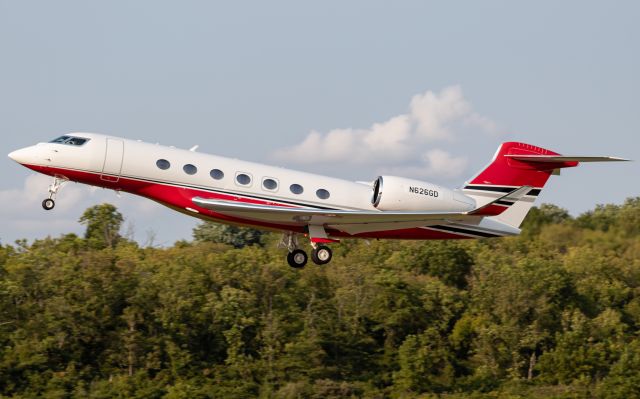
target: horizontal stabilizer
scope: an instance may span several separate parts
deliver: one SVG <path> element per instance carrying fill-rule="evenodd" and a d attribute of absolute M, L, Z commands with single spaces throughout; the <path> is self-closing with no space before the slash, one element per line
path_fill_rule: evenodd
<path fill-rule="evenodd" d="M 516 160 L 528 162 L 603 162 L 624 161 L 628 161 L 630 160 L 617 157 L 599 156 L 573 156 L 551 155 L 530 155 L 510 154 L 506 154 L 503 156 Z"/>

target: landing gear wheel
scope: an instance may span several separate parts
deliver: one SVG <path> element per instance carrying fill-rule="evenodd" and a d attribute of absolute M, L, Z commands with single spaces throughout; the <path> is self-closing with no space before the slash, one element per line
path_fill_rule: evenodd
<path fill-rule="evenodd" d="M 312 257 L 313 262 L 319 265 L 323 265 L 329 263 L 332 258 L 332 252 L 330 248 L 326 246 L 319 246 L 313 250 L 311 254 L 311 259 Z"/>
<path fill-rule="evenodd" d="M 54 198 L 55 198 L 58 191 L 63 184 L 69 180 L 63 177 L 54 176 L 53 182 L 49 185 L 48 189 L 49 193 L 49 197 L 42 201 L 42 207 L 46 210 L 50 210 L 54 208 L 55 204 Z"/>
<path fill-rule="evenodd" d="M 45 210 L 49 210 L 53 209 L 55 205 L 55 201 L 53 199 L 49 198 L 42 201 L 42 206 Z"/>
<path fill-rule="evenodd" d="M 287 260 L 290 266 L 294 268 L 302 268 L 306 265 L 308 258 L 306 252 L 300 249 L 295 249 L 287 255 Z"/>

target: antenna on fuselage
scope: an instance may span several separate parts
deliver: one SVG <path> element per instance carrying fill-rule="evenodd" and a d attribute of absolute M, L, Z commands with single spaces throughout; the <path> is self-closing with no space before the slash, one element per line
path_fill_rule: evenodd
<path fill-rule="evenodd" d="M 199 146 L 200 145 L 195 145 L 189 149 L 189 151 L 194 152 L 196 151 Z"/>

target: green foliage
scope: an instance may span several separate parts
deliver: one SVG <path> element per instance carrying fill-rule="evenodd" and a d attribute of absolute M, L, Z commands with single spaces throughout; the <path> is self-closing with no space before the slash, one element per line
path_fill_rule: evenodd
<path fill-rule="evenodd" d="M 598 205 L 595 210 L 587 212 L 576 219 L 576 224 L 581 227 L 586 228 L 607 231 L 611 229 L 618 232 L 637 235 L 640 231 L 640 197 L 627 198 L 623 205 L 616 205 L 612 204 L 602 205 Z"/>
<path fill-rule="evenodd" d="M 86 225 L 85 236 L 90 246 L 100 249 L 108 247 L 114 247 L 121 238 L 119 231 L 122 223 L 124 219 L 121 213 L 117 211 L 116 207 L 107 203 L 102 204 L 87 208 L 79 220 L 80 223 Z"/>
<path fill-rule="evenodd" d="M 637 338 L 624 347 L 617 362 L 613 364 L 608 375 L 604 378 L 603 382 L 598 388 L 598 396 L 603 398 L 618 399 L 640 397 L 640 342 Z"/>
<path fill-rule="evenodd" d="M 483 398 L 487 397 L 540 398 L 628 398 L 640 396 L 640 279 L 639 198 L 617 205 L 601 206 L 574 219 L 560 208 L 544 205 L 530 213 L 521 237 L 458 242 L 346 241 L 336 246 L 331 265 L 294 270 L 285 264 L 283 251 L 272 246 L 250 245 L 276 241 L 275 236 L 253 234 L 247 229 L 217 235 L 202 224 L 194 232 L 195 242 L 182 241 L 169 248 L 142 248 L 119 237 L 122 215 L 107 203 L 87 210 L 81 220 L 87 228 L 84 238 L 68 235 L 0 247 L 0 397 L 165 398 L 359 398 Z"/>
<path fill-rule="evenodd" d="M 429 328 L 419 335 L 408 335 L 398 350 L 400 370 L 394 374 L 395 385 L 401 390 L 412 392 L 438 392 L 453 386 L 455 374 L 453 364 L 452 353 L 445 339 L 444 340 L 435 328 Z"/>
<path fill-rule="evenodd" d="M 261 244 L 263 232 L 252 228 L 229 225 L 205 221 L 200 224 L 193 229 L 193 236 L 196 241 L 205 242 L 221 243 L 230 245 L 236 248 L 241 248 L 248 245 Z"/>
<path fill-rule="evenodd" d="M 467 251 L 462 243 L 456 241 L 446 240 L 441 241 L 431 241 L 417 245 L 414 251 L 406 251 L 404 262 L 415 272 L 419 274 L 426 274 L 438 278 L 447 284 L 462 288 L 466 287 L 467 281 L 467 276 L 473 264 L 473 259 Z"/>
<path fill-rule="evenodd" d="M 553 204 L 543 204 L 539 207 L 532 207 L 523 222 L 521 228 L 526 235 L 538 234 L 541 230 L 543 226 L 551 224 L 557 224 L 565 222 L 571 219 L 568 211 Z"/>

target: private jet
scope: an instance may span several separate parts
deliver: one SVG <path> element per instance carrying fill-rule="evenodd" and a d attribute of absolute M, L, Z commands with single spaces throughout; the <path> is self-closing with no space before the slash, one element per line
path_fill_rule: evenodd
<path fill-rule="evenodd" d="M 342 238 L 427 240 L 434 239 L 468 239 L 519 235 L 521 223 L 551 175 L 559 173 L 560 169 L 577 166 L 581 162 L 627 161 L 618 157 L 565 156 L 546 149 L 518 142 L 503 142 L 487 167 L 459 188 L 450 189 L 428 182 L 393 176 L 379 176 L 370 182 L 357 182 L 196 152 L 197 146 L 188 150 L 134 140 L 92 133 L 69 133 L 51 140 L 11 152 L 9 157 L 25 167 L 53 178 L 42 206 L 46 211 L 54 208 L 56 195 L 65 182 L 71 181 L 130 193 L 151 199 L 179 212 L 205 220 L 284 232 L 280 245 L 288 250 L 287 262 L 294 268 L 304 268 L 309 257 L 298 241 L 302 237 L 311 243 L 311 260 L 318 265 L 328 264 L 333 256 L 328 244 L 337 242 Z"/>

